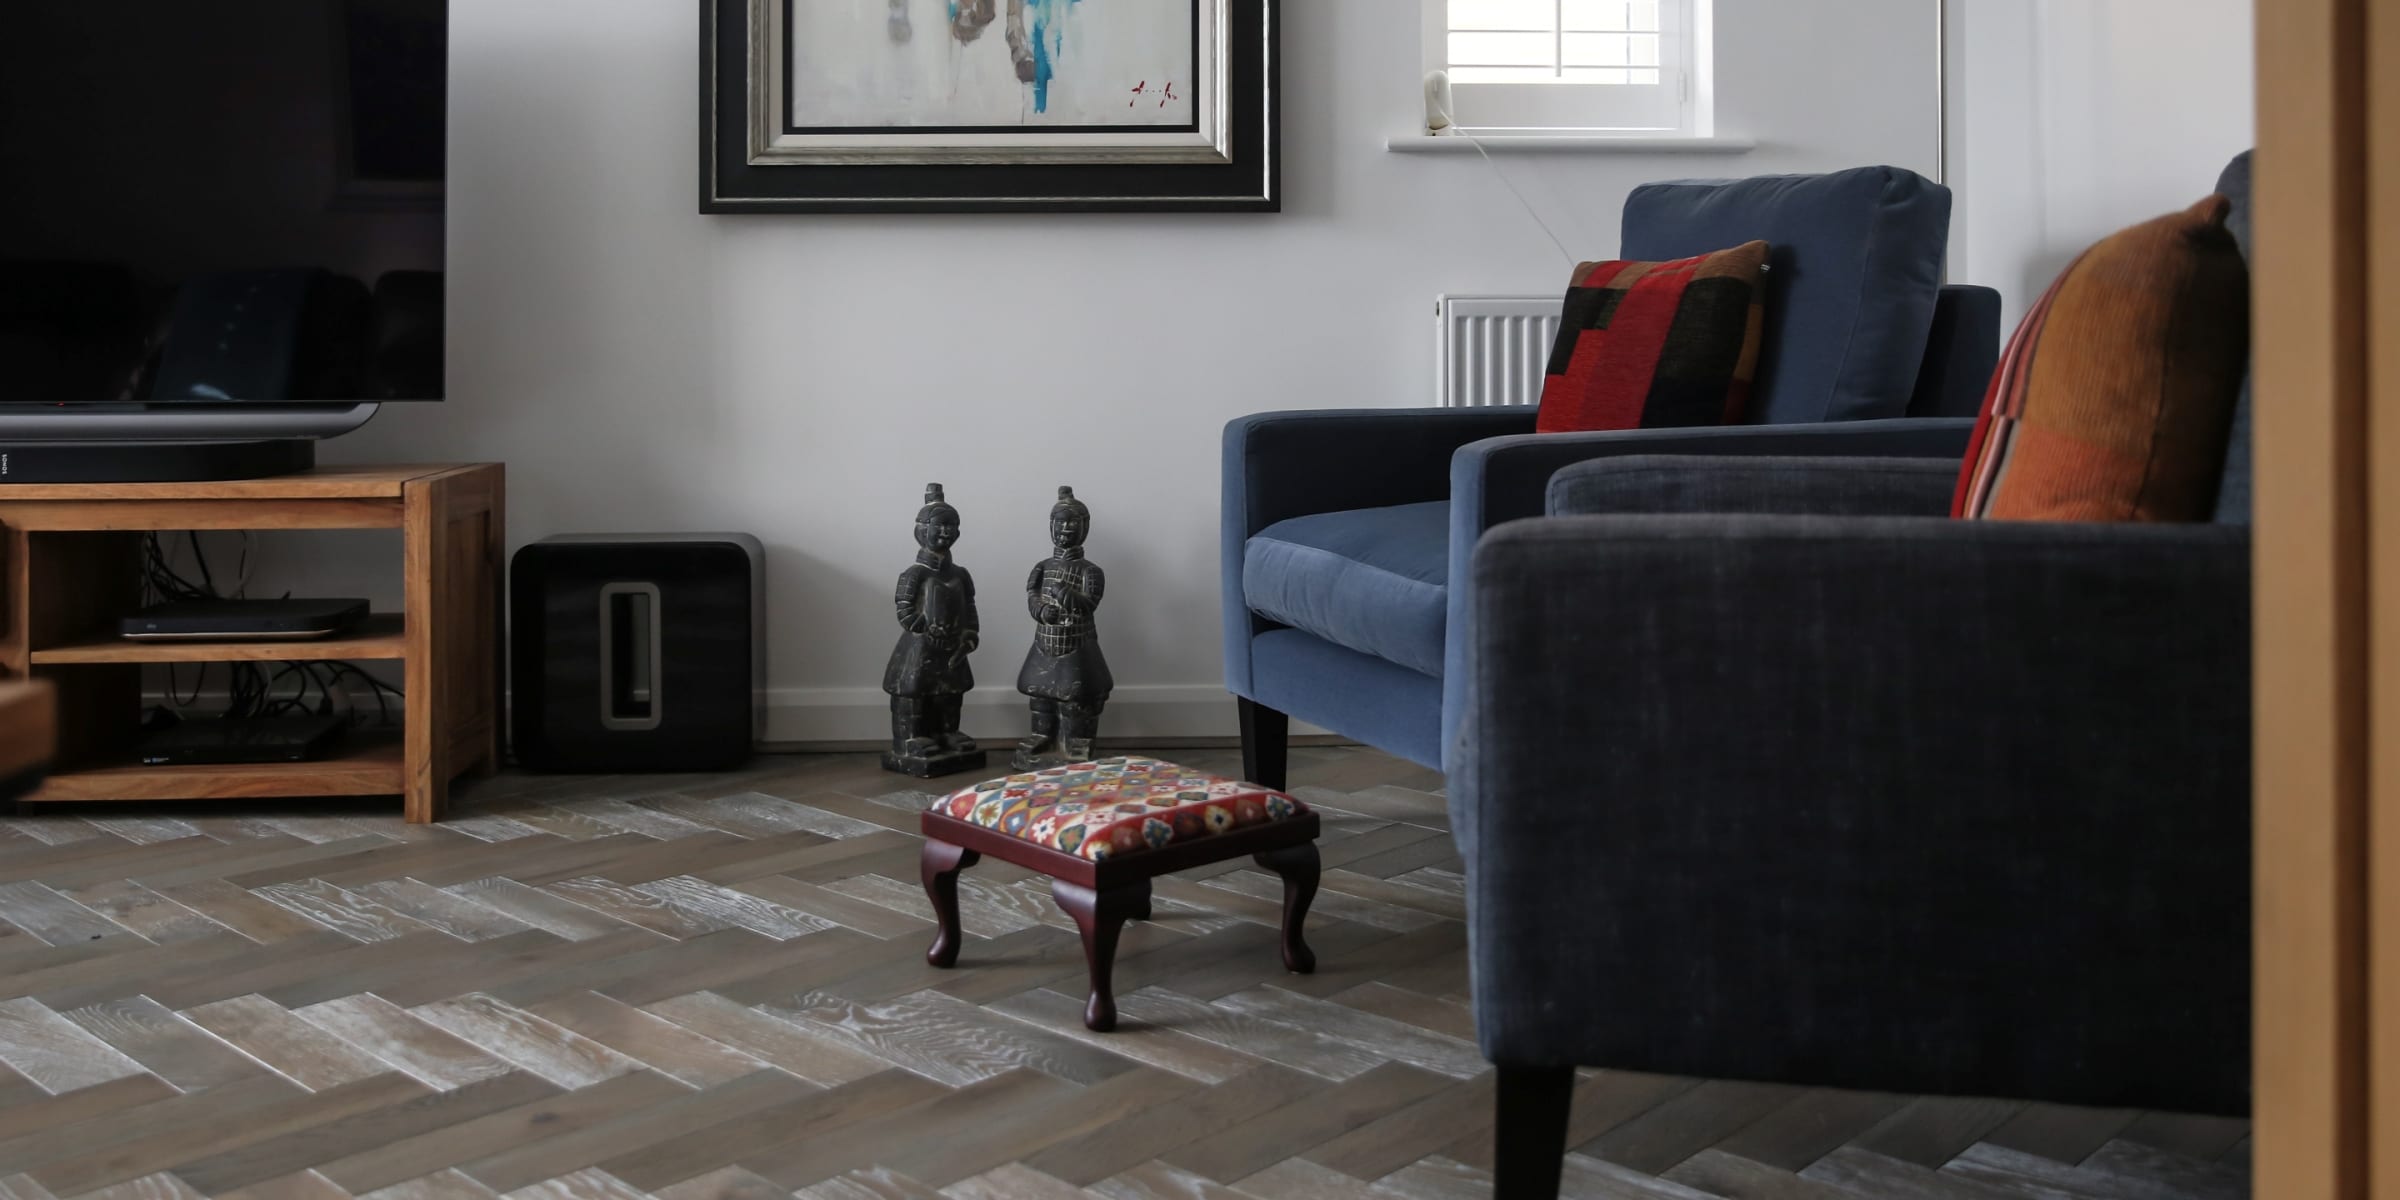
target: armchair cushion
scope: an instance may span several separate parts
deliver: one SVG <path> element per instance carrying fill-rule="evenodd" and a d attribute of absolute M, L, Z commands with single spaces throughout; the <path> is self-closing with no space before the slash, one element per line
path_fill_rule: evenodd
<path fill-rule="evenodd" d="M 1571 281 L 1542 391 L 1537 433 L 1734 424 L 1744 417 L 1753 385 L 1763 326 L 1763 275 L 1770 247 L 1753 240 L 1733 249 L 1667 263 L 1613 261 L 1578 264 Z"/>
<path fill-rule="evenodd" d="M 1308 515 L 1277 522 L 1247 540 L 1242 574 L 1246 607 L 1271 621 L 1313 634 L 1337 645 L 1438 677 L 1442 669 L 1447 599 L 1449 503 L 1440 501 Z"/>
<path fill-rule="evenodd" d="M 1759 238 L 1773 244 L 1767 286 L 1764 346 L 1750 422 L 1776 424 L 1900 417 L 1907 414 L 1933 321 L 1947 241 L 1951 203 L 1949 190 L 1901 167 L 1872 167 L 1819 175 L 1651 184 L 1635 190 L 1624 207 L 1620 258 L 1662 261 L 1687 258 Z"/>

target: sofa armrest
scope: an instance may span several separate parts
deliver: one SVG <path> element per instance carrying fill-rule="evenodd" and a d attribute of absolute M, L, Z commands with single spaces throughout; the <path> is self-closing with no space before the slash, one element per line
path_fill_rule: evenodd
<path fill-rule="evenodd" d="M 1221 510 L 1221 598 L 1227 686 L 1238 695 L 1249 695 L 1251 637 L 1259 630 L 1243 598 L 1242 567 L 1247 538 L 1275 522 L 1315 513 L 1440 500 L 1448 494 L 1450 457 L 1458 447 L 1489 437 L 1531 432 L 1536 412 L 1532 405 L 1475 409 L 1361 409 L 1272 412 L 1238 418 L 1226 426 L 1223 442 Z"/>
<path fill-rule="evenodd" d="M 1979 412 L 2000 353 L 2002 297 L 1995 289 L 1972 285 L 1946 285 L 1939 293 L 1924 358 L 1907 413 L 1914 417 L 1975 417 Z"/>
<path fill-rule="evenodd" d="M 1591 461 L 1563 469 L 1550 480 L 1547 509 L 1550 515 L 1771 514 L 1833 516 L 1943 516 L 1948 512 L 1962 467 L 1957 460 L 1938 458 L 1716 457 L 1635 456 Z"/>
<path fill-rule="evenodd" d="M 1500 1062 L 1578 1064 L 1891 1090 L 2038 1096 L 2064 1102 L 2238 1113 L 2246 1103 L 2249 969 L 2249 536 L 2242 528 L 1750 516 L 1557 518 L 1514 523 L 1487 536 L 1473 563 L 1468 727 L 1449 773 L 1453 828 L 1466 856 L 1479 1030 L 1487 1053 Z"/>
<path fill-rule="evenodd" d="M 1549 479 L 1561 469 L 1580 462 L 1633 455 L 1915 457 L 1962 458 L 1974 424 L 1972 420 L 1899 418 L 1895 419 L 1804 424 L 1644 429 L 1587 433 L 1551 433 L 1489 438 L 1461 447 L 1451 460 L 1449 493 L 1452 507 L 1448 578 L 1455 582 L 1467 579 L 1469 557 L 1484 531 L 1510 520 L 1543 515 Z M 1443 746 L 1454 744 L 1464 676 L 1461 672 L 1465 641 L 1454 632 L 1468 628 L 1464 588 L 1453 586 L 1449 591 L 1445 656 Z"/>

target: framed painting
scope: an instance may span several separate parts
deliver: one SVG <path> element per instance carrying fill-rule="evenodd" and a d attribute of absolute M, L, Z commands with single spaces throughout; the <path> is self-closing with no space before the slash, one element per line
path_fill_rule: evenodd
<path fill-rule="evenodd" d="M 1279 211 L 1277 75 L 1278 0 L 701 0 L 701 208 L 703 212 Z"/>

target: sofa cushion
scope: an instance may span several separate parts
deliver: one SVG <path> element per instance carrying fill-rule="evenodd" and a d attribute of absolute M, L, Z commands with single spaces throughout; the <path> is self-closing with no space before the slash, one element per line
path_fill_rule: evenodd
<path fill-rule="evenodd" d="M 1754 240 L 1771 242 L 1763 347 L 1750 423 L 1776 424 L 1905 416 L 1925 352 L 1941 281 L 1952 204 L 1949 190 L 1900 167 L 1870 167 L 1814 176 L 1773 176 L 1734 181 L 1689 181 L 1652 184 L 1636 189 L 1623 208 L 1621 259 L 1678 260 Z"/>
<path fill-rule="evenodd" d="M 2250 525 L 2252 517 L 2252 441 L 2253 383 L 2246 375 L 2234 415 L 2214 517 L 2218 524 Z M 2251 267 L 2256 270 L 2252 237 L 2252 152 L 2245 152 L 2230 162 L 2218 181 L 2217 192 L 2231 202 L 2226 224 Z"/>
<path fill-rule="evenodd" d="M 2069 266 L 2024 319 L 1994 378 L 1962 470 L 1952 513 L 1964 517 L 2049 521 L 2202 521 L 2212 517 L 2248 356 L 2248 276 L 2237 244 L 2225 224 L 2230 202 L 2213 194 L 2189 209 L 2128 228 L 2098 243 Z"/>
<path fill-rule="evenodd" d="M 1305 804 L 1284 793 L 1149 757 L 1117 757 L 997 778 L 957 791 L 935 803 L 931 811 L 1087 860 L 1102 861 L 1252 826 L 1291 820 L 1309 812 Z"/>
<path fill-rule="evenodd" d="M 1763 277 L 1770 246 L 1757 240 L 1716 253 L 1664 263 L 1615 261 L 1579 264 L 1571 277 L 1537 415 L 1537 432 L 1582 432 L 1739 423 L 1749 403 L 1762 333 Z"/>
<path fill-rule="evenodd" d="M 1242 573 L 1247 607 L 1262 617 L 1315 635 L 1331 643 L 1439 678 L 1442 670 L 1447 598 L 1449 502 L 1440 501 L 1306 515 L 1270 525 L 1247 540 Z"/>

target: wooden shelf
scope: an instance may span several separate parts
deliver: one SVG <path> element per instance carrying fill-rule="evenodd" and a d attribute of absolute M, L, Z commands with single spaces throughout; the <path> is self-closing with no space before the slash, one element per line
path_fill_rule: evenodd
<path fill-rule="evenodd" d="M 191 766 L 147 766 L 132 762 L 56 773 L 25 802 L 200 800 L 397 794 L 404 790 L 403 743 L 398 730 L 368 728 L 351 731 L 328 758 L 306 762 Z"/>
<path fill-rule="evenodd" d="M 34 665 L 80 665 L 114 663 L 194 663 L 248 661 L 296 662 L 301 661 L 394 660 L 405 658 L 403 619 L 400 614 L 374 614 L 351 633 L 336 637 L 280 641 L 143 641 L 114 637 L 92 638 L 30 652 Z"/>

